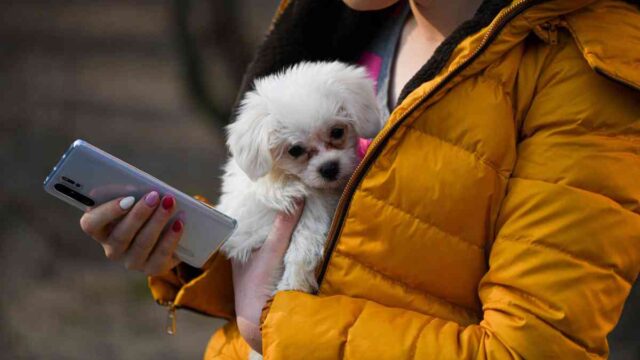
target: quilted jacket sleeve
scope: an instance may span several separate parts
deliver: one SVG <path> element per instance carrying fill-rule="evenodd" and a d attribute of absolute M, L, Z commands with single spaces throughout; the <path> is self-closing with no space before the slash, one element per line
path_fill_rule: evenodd
<path fill-rule="evenodd" d="M 401 309 L 386 307 L 366 300 L 340 296 L 319 297 L 298 292 L 277 292 L 263 319 L 263 351 L 267 359 L 503 359 L 507 358 L 552 359 L 604 358 L 608 352 L 606 337 L 618 320 L 625 300 L 638 274 L 640 261 L 640 92 L 606 79 L 591 70 L 574 46 L 559 46 L 524 57 L 519 74 L 518 102 L 520 138 L 517 145 L 517 160 L 497 222 L 497 230 L 489 259 L 489 270 L 480 282 L 478 290 L 483 312 L 481 323 L 465 327 L 453 322 Z"/>
<path fill-rule="evenodd" d="M 220 251 L 216 251 L 201 269 L 195 268 L 183 263 L 181 263 L 166 274 L 148 277 L 148 284 L 152 297 L 157 303 L 177 308 L 186 308 L 204 314 L 220 318 L 231 319 L 235 318 L 233 287 L 231 273 L 231 263 Z M 210 205 L 208 200 L 202 196 L 196 194 L 196 199 Z"/>
<path fill-rule="evenodd" d="M 167 274 L 148 277 L 148 284 L 153 298 L 157 303 L 177 308 L 187 309 L 211 316 L 230 320 L 235 318 L 233 287 L 231 273 L 231 263 L 218 251 L 208 262 L 204 270 L 192 268 L 187 265 L 180 265 Z"/>

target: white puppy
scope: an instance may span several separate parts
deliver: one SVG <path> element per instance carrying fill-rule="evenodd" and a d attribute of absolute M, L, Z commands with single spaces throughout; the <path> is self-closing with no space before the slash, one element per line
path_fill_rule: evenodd
<path fill-rule="evenodd" d="M 294 232 L 284 260 L 284 272 L 275 290 L 298 290 L 308 292 L 318 289 L 314 271 L 322 256 L 327 232 L 341 191 L 358 163 L 357 149 L 359 137 L 372 137 L 381 129 L 382 121 L 376 102 L 373 82 L 368 78 L 364 69 L 338 62 L 302 62 L 276 74 L 257 79 L 254 83 L 254 90 L 247 92 L 241 104 L 237 120 L 229 126 L 227 144 L 232 155 L 225 168 L 221 197 L 218 209 L 238 220 L 238 229 L 221 248 L 228 257 L 246 261 L 252 251 L 262 245 L 271 229 L 278 211 L 291 212 L 296 198 L 306 198 L 304 211 Z"/>

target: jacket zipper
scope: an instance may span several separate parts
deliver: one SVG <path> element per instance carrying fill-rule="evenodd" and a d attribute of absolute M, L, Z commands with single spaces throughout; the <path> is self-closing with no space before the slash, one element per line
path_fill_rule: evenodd
<path fill-rule="evenodd" d="M 215 318 L 219 318 L 223 319 L 230 320 L 231 318 L 224 317 L 210 314 L 187 306 L 177 304 L 172 301 L 165 301 L 157 300 L 156 303 L 167 308 L 167 314 L 165 330 L 168 335 L 174 335 L 176 332 L 177 314 L 177 310 L 187 310 L 200 315 Z"/>
<path fill-rule="evenodd" d="M 177 323 L 176 314 L 176 306 L 171 302 L 170 301 L 168 312 L 168 317 L 167 322 L 166 331 L 168 335 L 174 335 L 176 332 L 176 321 Z"/>
<path fill-rule="evenodd" d="M 557 45 L 558 39 L 557 29 L 559 25 L 563 25 L 560 19 L 556 18 L 546 22 L 540 25 L 541 29 L 546 32 L 546 41 L 551 45 Z"/>
<path fill-rule="evenodd" d="M 167 316 L 165 327 L 166 334 L 171 335 L 175 335 L 176 331 L 176 322 L 177 324 L 176 309 L 179 307 L 172 301 L 157 301 L 158 304 L 162 306 L 166 306 L 168 311 Z"/>
<path fill-rule="evenodd" d="M 522 12 L 532 6 L 545 1 L 546 0 L 523 0 L 511 5 L 497 16 L 497 21 L 493 21 L 478 47 L 463 63 L 449 73 L 445 78 L 411 106 L 395 123 L 383 129 L 373 141 L 363 159 L 357 167 L 345 187 L 339 200 L 327 237 L 327 241 L 321 265 L 317 271 L 318 287 L 317 293 L 323 280 L 327 267 L 338 237 L 355 188 L 363 177 L 388 140 L 413 111 L 440 90 L 450 81 L 475 60 L 495 38 L 498 32 L 503 29 L 505 25 Z"/>

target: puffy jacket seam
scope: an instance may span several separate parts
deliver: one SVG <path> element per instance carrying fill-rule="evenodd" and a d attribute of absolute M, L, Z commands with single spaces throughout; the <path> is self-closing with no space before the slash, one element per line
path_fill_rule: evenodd
<path fill-rule="evenodd" d="M 351 331 L 364 311 L 365 307 L 366 307 L 366 303 L 364 303 L 355 317 L 353 322 L 349 327 L 347 330 L 343 343 L 340 349 L 338 358 L 341 359 L 345 359 L 346 349 L 347 346 L 349 342 L 349 339 Z"/>
<path fill-rule="evenodd" d="M 640 145 L 640 139 L 625 135 L 615 134 L 609 134 L 603 131 L 594 131 L 589 134 L 589 135 L 598 137 L 607 138 L 607 139 L 620 141 L 636 147 Z M 631 153 L 634 155 L 638 155 L 639 154 Z"/>
<path fill-rule="evenodd" d="M 499 287 L 503 288 L 507 291 L 514 293 L 531 302 L 538 303 L 557 311 L 561 310 L 536 296 L 524 290 L 513 285 L 491 281 L 487 281 L 482 285 L 483 287 L 490 286 Z M 503 298 L 499 298 L 488 302 L 487 301 L 483 302 L 483 307 L 487 308 L 496 303 L 511 305 L 513 303 L 511 300 Z"/>
<path fill-rule="evenodd" d="M 428 325 L 432 323 L 435 318 L 436 317 L 431 317 L 423 324 L 412 342 L 411 347 L 410 355 L 407 359 L 415 359 L 415 358 L 417 351 L 418 343 L 419 339 L 424 331 Z"/>
<path fill-rule="evenodd" d="M 589 190 L 573 185 L 554 182 L 546 180 L 538 179 L 527 178 L 523 177 L 513 176 L 510 180 L 518 180 L 538 182 L 544 183 L 550 185 L 554 185 L 579 192 L 588 194 L 594 196 L 601 197 L 605 199 L 609 202 L 615 204 L 614 206 L 618 209 L 628 212 L 636 216 L 640 216 L 640 214 L 632 210 L 625 208 L 620 202 L 615 199 L 601 193 L 596 192 Z"/>
<path fill-rule="evenodd" d="M 374 266 L 365 262 L 335 248 L 334 253 L 358 264 L 370 272 L 380 276 L 383 280 L 398 286 L 408 291 L 418 293 L 429 297 L 441 302 L 446 302 L 450 306 L 459 308 L 465 310 L 466 312 L 477 313 L 477 310 L 472 308 L 457 304 L 452 300 L 426 293 L 425 290 L 421 289 L 416 286 L 394 278 L 378 269 Z M 427 313 L 422 315 L 428 315 Z"/>
<path fill-rule="evenodd" d="M 590 351 L 587 345 L 583 344 L 568 333 L 560 329 L 556 326 L 545 319 L 535 315 L 527 310 L 528 314 L 542 322 L 552 329 L 560 334 L 569 341 L 582 349 L 591 356 L 595 356 L 601 359 L 603 355 Z M 513 286 L 501 284 L 496 284 L 493 286 L 498 286 L 508 288 L 508 290 L 514 292 L 531 301 L 538 302 L 542 302 L 539 299 L 527 293 L 520 289 Z M 490 307 L 491 304 L 501 304 L 509 307 L 513 306 L 513 302 L 506 299 L 502 299 L 483 304 L 486 307 Z M 498 333 L 481 324 L 480 325 L 485 331 L 489 332 L 494 336 L 498 337 L 505 347 L 507 347 L 512 350 L 516 350 L 507 346 L 506 342 L 500 338 Z"/>
<path fill-rule="evenodd" d="M 509 102 L 510 108 L 512 109 L 514 108 L 513 103 L 514 105 L 513 96 L 513 89 L 509 89 L 507 85 L 504 80 L 499 77 L 495 73 L 486 71 L 487 69 L 477 76 L 482 78 L 486 81 L 491 82 L 501 90 L 505 99 Z"/>
<path fill-rule="evenodd" d="M 210 354 L 212 355 L 211 358 L 222 360 L 231 360 L 236 359 L 233 357 L 223 353 L 226 349 L 226 346 L 220 346 L 214 353 Z"/>
<path fill-rule="evenodd" d="M 508 172 L 504 170 L 499 170 L 498 166 L 490 160 L 473 151 L 466 148 L 460 145 L 444 139 L 440 137 L 433 135 L 413 126 L 406 126 L 407 129 L 415 131 L 423 135 L 428 137 L 433 138 L 443 143 L 447 144 L 471 155 L 479 162 L 486 166 L 495 172 L 496 174 L 504 179 L 508 179 Z"/>
<path fill-rule="evenodd" d="M 557 127 L 551 128 L 551 126 L 547 126 L 539 128 L 532 134 L 523 139 L 531 139 L 535 133 L 549 133 L 553 130 L 561 130 L 555 136 L 561 137 L 564 136 L 569 138 L 573 138 L 576 136 L 582 136 L 586 137 L 590 136 L 603 137 L 609 139 L 626 142 L 632 145 L 636 146 L 640 145 L 640 137 L 625 133 L 615 133 L 607 132 L 608 126 L 591 127 L 577 122 L 567 126 Z M 568 131 L 574 131 L 579 130 L 584 131 L 584 133 L 568 133 Z"/>
<path fill-rule="evenodd" d="M 605 132 L 605 130 L 598 128 L 591 128 L 582 124 L 578 123 L 574 125 L 588 133 L 582 136 L 592 136 L 601 137 L 613 140 L 621 141 L 629 144 L 635 146 L 640 146 L 640 137 L 636 137 L 624 134 L 613 134 Z"/>
<path fill-rule="evenodd" d="M 493 283 L 493 286 L 501 287 L 508 291 L 515 293 L 529 301 L 535 303 L 540 303 L 556 311 L 561 311 L 561 309 L 551 305 L 538 297 L 512 285 L 497 283 Z M 547 320 L 532 313 L 527 310 L 527 313 L 544 323 L 550 328 L 558 332 L 567 339 L 583 349 L 591 355 L 602 356 L 588 350 L 588 346 L 582 343 L 577 339 L 576 339 L 570 334 L 562 330 Z M 482 305 L 486 308 L 491 306 L 491 304 L 501 304 L 509 306 L 513 306 L 513 302 L 507 299 L 498 299 L 488 303 L 486 302 Z"/>
<path fill-rule="evenodd" d="M 428 227 L 432 227 L 436 229 L 447 236 L 455 240 L 456 242 L 464 244 L 464 245 L 484 252 L 484 248 L 482 246 L 475 244 L 470 241 L 462 239 L 462 238 L 442 229 L 442 228 L 436 225 L 432 222 L 418 217 L 402 209 L 388 201 L 383 200 L 377 197 L 367 190 L 361 189 L 359 193 L 372 199 L 377 202 L 381 203 L 382 205 L 387 206 L 399 212 L 407 217 L 424 225 Z"/>
<path fill-rule="evenodd" d="M 496 241 L 505 241 L 519 243 L 525 243 L 529 246 L 557 253 L 565 256 L 571 259 L 588 265 L 603 271 L 612 273 L 623 280 L 630 288 L 633 284 L 633 280 L 629 279 L 619 272 L 619 270 L 614 267 L 604 265 L 576 255 L 568 251 L 555 246 L 535 241 L 535 239 L 528 237 L 521 237 L 500 235 Z"/>
<path fill-rule="evenodd" d="M 583 53 L 587 56 L 591 56 L 603 63 L 606 63 L 608 59 L 609 60 L 613 60 L 617 62 L 625 65 L 636 66 L 637 62 L 634 60 L 629 60 L 614 56 L 606 56 L 587 50 Z"/>
<path fill-rule="evenodd" d="M 213 353 L 211 357 L 212 358 L 214 358 L 218 360 L 234 360 L 237 358 L 229 356 L 225 354 L 222 354 L 222 352 L 224 348 L 221 348 L 217 353 Z"/>

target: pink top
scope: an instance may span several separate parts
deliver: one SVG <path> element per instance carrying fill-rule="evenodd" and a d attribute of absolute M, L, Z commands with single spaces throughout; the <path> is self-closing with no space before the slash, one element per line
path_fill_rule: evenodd
<path fill-rule="evenodd" d="M 359 140 L 357 148 L 357 154 L 359 159 L 362 160 L 364 157 L 368 148 L 372 141 L 372 139 L 360 138 L 359 139 Z"/>
<path fill-rule="evenodd" d="M 368 76 L 373 80 L 377 91 L 377 80 L 379 76 L 382 66 L 382 57 L 372 52 L 365 52 L 360 59 L 359 64 L 364 67 L 367 71 Z M 357 155 L 359 160 L 362 160 L 368 148 L 372 141 L 372 139 L 359 138 L 357 149 Z"/>

